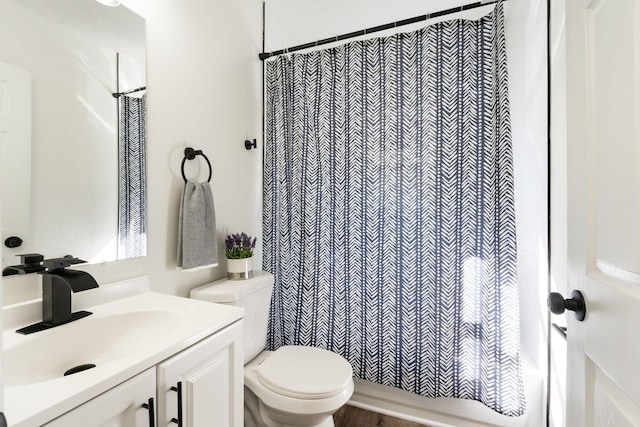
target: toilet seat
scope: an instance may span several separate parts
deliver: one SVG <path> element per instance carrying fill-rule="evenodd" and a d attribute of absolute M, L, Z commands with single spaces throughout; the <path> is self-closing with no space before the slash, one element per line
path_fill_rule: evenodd
<path fill-rule="evenodd" d="M 283 396 L 306 400 L 325 399 L 345 391 L 352 379 L 352 369 L 349 363 L 342 357 L 332 352 L 319 348 L 303 346 L 282 346 L 259 365 L 257 371 L 259 382 L 266 388 L 273 392 Z"/>

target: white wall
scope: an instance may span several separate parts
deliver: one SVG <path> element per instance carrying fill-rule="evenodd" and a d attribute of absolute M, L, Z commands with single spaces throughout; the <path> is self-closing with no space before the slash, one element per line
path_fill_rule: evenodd
<path fill-rule="evenodd" d="M 122 2 L 146 18 L 147 44 L 148 158 L 148 257 L 88 267 L 101 283 L 142 274 L 150 274 L 153 290 L 187 297 L 190 288 L 224 276 L 226 271 L 222 240 L 227 233 L 245 231 L 261 238 L 261 136 L 262 63 L 256 58 L 262 47 L 262 3 L 258 0 L 223 1 L 219 0 L 130 0 Z M 219 267 L 195 272 L 176 271 L 177 225 L 179 201 L 183 183 L 179 170 L 185 146 L 202 149 L 211 162 L 213 169 L 211 184 L 214 198 L 221 261 Z M 199 163 L 189 162 L 187 171 L 194 177 L 198 165 L 202 166 L 199 180 L 207 179 L 206 164 L 200 158 Z M 258 139 L 258 149 L 249 151 L 244 149 L 244 139 Z M 258 248 L 255 263 L 261 266 L 261 252 Z"/>
<path fill-rule="evenodd" d="M 266 0 L 266 29 L 265 34 L 266 50 L 271 51 L 302 44 L 404 19 L 459 6 L 466 2 L 458 0 L 399 0 L 392 3 L 384 0 L 327 0 L 320 2 L 289 0 Z M 464 17 L 475 18 L 486 14 L 488 7 L 465 12 Z M 425 21 L 417 24 L 402 27 L 401 31 L 409 31 L 426 26 Z M 451 16 L 428 21 L 432 23 L 451 18 Z M 375 35 L 382 36 L 395 32 L 392 30 L 387 32 L 380 32 Z"/>
<path fill-rule="evenodd" d="M 506 4 L 509 8 L 507 15 L 507 43 L 509 67 L 509 83 L 513 140 L 518 254 L 518 280 L 519 284 L 521 341 L 523 357 L 528 358 L 541 369 L 546 369 L 546 335 L 547 313 L 546 300 L 548 291 L 547 228 L 547 24 L 546 1 L 513 0 Z"/>

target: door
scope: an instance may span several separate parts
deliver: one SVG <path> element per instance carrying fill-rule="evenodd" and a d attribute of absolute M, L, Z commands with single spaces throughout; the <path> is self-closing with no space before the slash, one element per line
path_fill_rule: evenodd
<path fill-rule="evenodd" d="M 107 427 L 152 427 L 156 425 L 154 405 L 156 389 L 156 377 L 155 366 L 98 396 L 44 425 L 44 427 L 57 427 L 84 426 Z"/>
<path fill-rule="evenodd" d="M 23 235 L 25 239 L 28 231 L 28 225 L 31 181 L 30 177 L 31 139 L 31 74 L 27 71 L 11 65 L 0 62 L 0 213 L 1 239 L 4 243 L 6 233 Z M 19 170 L 25 178 L 24 182 L 10 183 L 7 177 Z M 2 356 L 0 353 L 0 411 L 4 409 L 2 374 Z M 5 259 L 5 245 L 3 245 L 2 265 L 6 265 L 10 260 Z M 6 426 L 4 415 L 0 412 L 0 427 Z M 8 209 L 12 203 L 20 204 L 15 211 Z M 16 157 L 9 161 L 4 160 L 13 155 L 13 151 L 17 151 Z M 24 193 L 22 197 L 16 202 L 16 196 L 20 193 Z M 0 294 L 0 307 L 3 299 Z M 3 341 L 0 335 L 0 348 Z M 0 290 L 2 285 L 0 277 Z"/>
<path fill-rule="evenodd" d="M 640 426 L 640 0 L 564 0 L 566 19 L 567 181 L 567 288 L 581 290 L 586 301 L 586 318 L 581 323 L 568 313 L 567 384 L 567 426 Z"/>
<path fill-rule="evenodd" d="M 31 73 L 18 67 L 0 61 L 0 174 L 1 183 L 0 194 L 2 198 L 1 208 L 2 242 L 10 236 L 15 236 L 24 240 L 28 238 L 29 226 L 31 175 Z M 3 265 L 17 264 L 19 260 L 14 255 L 24 253 L 21 249 L 8 249 L 3 243 L 2 247 Z"/>
<path fill-rule="evenodd" d="M 243 423 L 243 360 L 241 344 L 242 334 L 242 322 L 237 322 L 232 325 L 192 346 L 158 365 L 158 425 L 162 426 L 176 424 L 180 427 L 241 427 Z"/>

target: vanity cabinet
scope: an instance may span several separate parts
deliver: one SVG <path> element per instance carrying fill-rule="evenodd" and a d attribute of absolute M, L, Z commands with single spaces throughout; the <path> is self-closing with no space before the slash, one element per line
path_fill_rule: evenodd
<path fill-rule="evenodd" d="M 141 405 L 145 404 L 149 407 L 149 399 L 154 399 L 156 394 L 156 368 L 150 368 L 145 371 L 57 418 L 44 426 L 49 427 L 90 426 L 131 427 L 147 427 L 151 425 L 149 417 L 149 410 Z"/>
<path fill-rule="evenodd" d="M 238 321 L 204 339 L 66 413 L 45 425 L 51 427 L 88 426 L 131 427 L 166 426 L 197 427 L 243 427 L 243 385 L 242 322 Z M 154 420 L 150 419 L 149 409 L 154 411 Z"/>
<path fill-rule="evenodd" d="M 243 360 L 241 344 L 242 330 L 240 321 L 218 333 L 205 339 L 159 364 L 157 368 L 158 402 L 158 425 L 163 426 L 176 424 L 185 427 L 241 427 L 243 423 Z"/>

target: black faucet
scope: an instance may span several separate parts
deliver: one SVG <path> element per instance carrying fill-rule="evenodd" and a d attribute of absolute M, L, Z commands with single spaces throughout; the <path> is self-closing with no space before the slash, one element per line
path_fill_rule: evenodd
<path fill-rule="evenodd" d="M 2 276 L 8 276 L 22 274 L 20 275 L 42 272 L 46 270 L 42 263 L 44 259 L 43 255 L 36 253 L 30 253 L 28 254 L 20 254 L 15 256 L 20 257 L 21 261 L 20 265 L 9 266 L 5 267 L 2 272 Z"/>
<path fill-rule="evenodd" d="M 63 258 L 48 259 L 43 262 L 46 271 L 40 273 L 43 277 L 42 306 L 42 322 L 37 323 L 15 331 L 22 334 L 27 334 L 51 328 L 74 321 L 93 313 L 86 311 L 71 312 L 71 293 L 97 288 L 98 284 L 90 274 L 82 271 L 64 269 L 71 265 L 86 262 L 75 258 L 68 256 Z"/>

